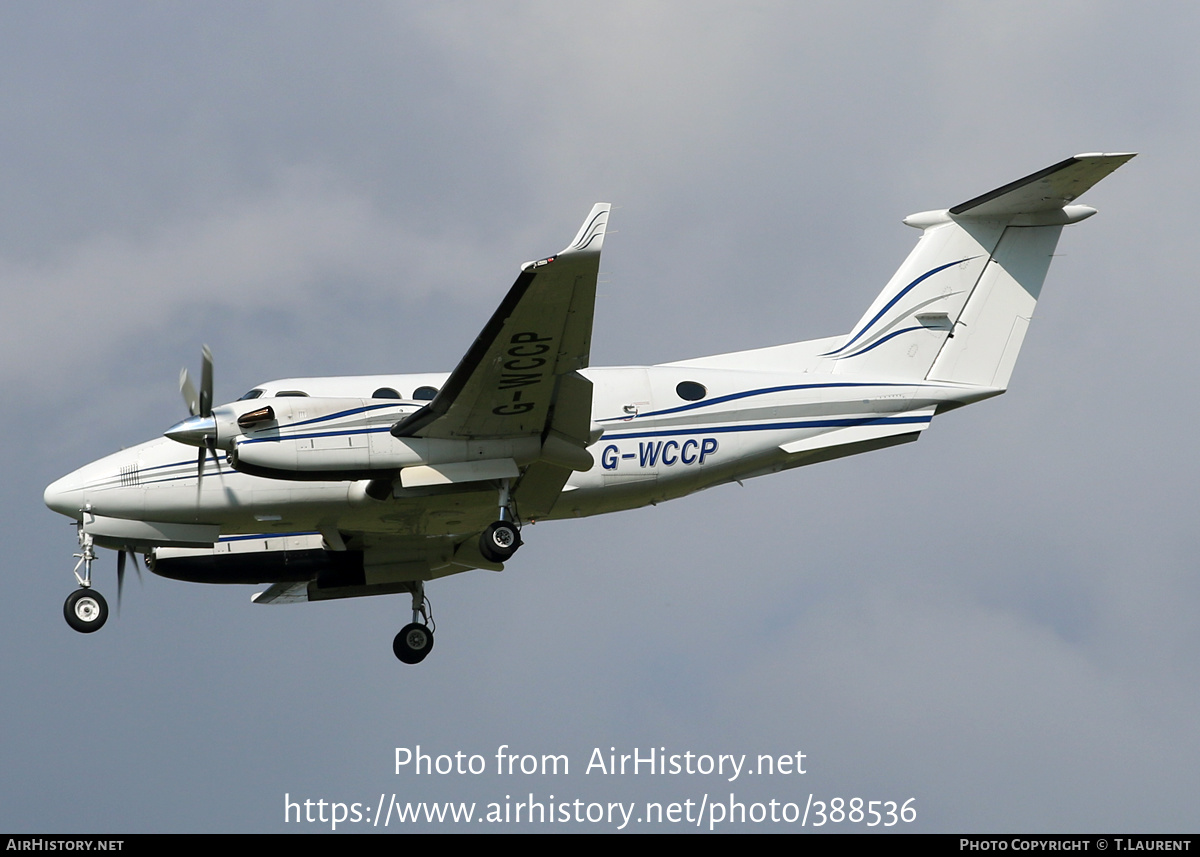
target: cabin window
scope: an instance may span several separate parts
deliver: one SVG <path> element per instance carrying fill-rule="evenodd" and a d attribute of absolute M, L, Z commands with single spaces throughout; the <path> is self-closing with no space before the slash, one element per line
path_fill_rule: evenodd
<path fill-rule="evenodd" d="M 399 392 L 392 388 L 388 387 L 382 387 L 375 390 L 372 394 L 371 398 L 380 399 L 398 399 L 402 398 Z"/>
<path fill-rule="evenodd" d="M 419 401 L 430 401 L 434 399 L 439 389 L 429 386 L 421 386 L 414 391 L 412 398 Z"/>
<path fill-rule="evenodd" d="M 678 384 L 676 388 L 676 392 L 679 397 L 687 401 L 697 401 L 702 399 L 708 394 L 705 386 L 697 382 L 691 381 L 683 381 Z"/>

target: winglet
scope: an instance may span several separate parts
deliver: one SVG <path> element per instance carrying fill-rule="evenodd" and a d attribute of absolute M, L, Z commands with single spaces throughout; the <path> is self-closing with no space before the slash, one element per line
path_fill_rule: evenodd
<path fill-rule="evenodd" d="M 569 245 L 557 254 L 543 259 L 526 262 L 519 266 L 521 270 L 527 272 L 547 265 L 559 258 L 566 255 L 585 253 L 600 253 L 605 235 L 611 207 L 610 203 L 597 203 L 584 221 L 575 238 Z"/>
<path fill-rule="evenodd" d="M 557 255 L 580 252 L 600 252 L 605 234 L 611 206 L 609 203 L 597 203 L 584 221 L 573 241 Z"/>
<path fill-rule="evenodd" d="M 520 274 L 492 316 L 433 400 L 426 406 L 396 423 L 391 430 L 393 437 L 482 438 L 524 438 L 544 435 L 551 415 L 564 409 L 561 389 L 568 376 L 588 366 L 598 267 L 611 204 L 596 203 L 572 242 L 557 255 L 522 265 Z M 578 411 L 582 416 L 584 439 L 590 422 L 590 383 L 580 377 L 589 389 Z M 546 459 L 563 460 L 557 451 Z M 585 463 L 581 454 L 574 462 L 582 467 Z M 569 438 L 579 433 L 565 431 Z"/>

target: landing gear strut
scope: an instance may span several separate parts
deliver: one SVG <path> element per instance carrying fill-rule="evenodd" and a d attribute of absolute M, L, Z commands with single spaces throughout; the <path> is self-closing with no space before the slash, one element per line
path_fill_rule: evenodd
<path fill-rule="evenodd" d="M 433 632 L 425 598 L 423 581 L 417 581 L 412 591 L 412 622 L 401 629 L 394 639 L 393 652 L 400 661 L 406 664 L 417 664 L 424 660 L 432 649 L 434 641 Z"/>
<path fill-rule="evenodd" d="M 480 536 L 479 547 L 480 553 L 491 562 L 503 562 L 510 558 L 522 544 L 519 527 L 511 521 L 509 484 L 509 480 L 502 480 L 499 499 L 499 519 L 487 527 Z"/>
<path fill-rule="evenodd" d="M 69 595 L 64 605 L 64 617 L 71 628 L 80 633 L 91 633 L 100 629 L 105 623 L 108 617 L 109 609 L 106 601 L 101 594 L 91 588 L 91 566 L 96 558 L 93 538 L 80 524 L 78 535 L 80 552 L 73 555 L 78 559 L 74 572 L 80 587 Z M 79 574 L 82 567 L 83 575 Z"/>

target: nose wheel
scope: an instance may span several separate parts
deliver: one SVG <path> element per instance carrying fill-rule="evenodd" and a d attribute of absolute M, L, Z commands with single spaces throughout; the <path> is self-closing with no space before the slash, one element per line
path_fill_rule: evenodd
<path fill-rule="evenodd" d="M 108 619 L 109 609 L 106 601 L 101 594 L 91 588 L 91 567 L 96 558 L 93 537 L 80 525 L 78 529 L 79 553 L 73 554 L 78 561 L 73 572 L 80 587 L 70 594 L 64 604 L 64 617 L 71 628 L 80 633 L 91 633 L 100 629 Z"/>
<path fill-rule="evenodd" d="M 71 628 L 80 633 L 91 633 L 100 629 L 105 623 L 108 617 L 109 609 L 106 601 L 100 593 L 88 588 L 80 588 L 71 593 L 64 604 L 64 616 Z"/>

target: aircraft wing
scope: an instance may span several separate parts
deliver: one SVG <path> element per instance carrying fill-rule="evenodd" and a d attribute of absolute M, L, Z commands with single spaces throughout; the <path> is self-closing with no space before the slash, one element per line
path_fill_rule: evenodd
<path fill-rule="evenodd" d="M 603 203 L 595 205 L 570 245 L 554 257 L 524 264 L 513 286 L 442 388 L 428 405 L 392 426 L 393 436 L 456 439 L 516 438 L 546 436 L 550 430 L 563 435 L 569 446 L 583 454 L 591 421 L 590 383 L 575 371 L 588 366 L 599 260 L 611 205 Z"/>
<path fill-rule="evenodd" d="M 285 582 L 272 584 L 266 591 L 256 593 L 251 597 L 252 603 L 263 604 L 280 604 L 303 603 L 308 601 L 308 580 L 299 582 Z"/>

